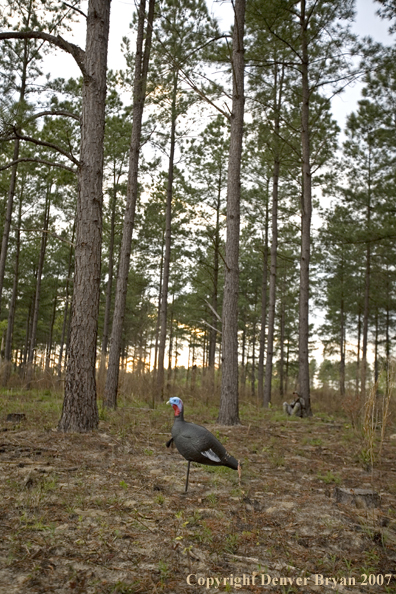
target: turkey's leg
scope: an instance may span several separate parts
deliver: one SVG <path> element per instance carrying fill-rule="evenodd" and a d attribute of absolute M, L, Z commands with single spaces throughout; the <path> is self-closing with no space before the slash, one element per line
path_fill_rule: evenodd
<path fill-rule="evenodd" d="M 190 468 L 190 460 L 188 460 L 188 464 L 187 473 L 185 489 L 185 493 L 187 493 L 188 487 L 189 474 Z"/>

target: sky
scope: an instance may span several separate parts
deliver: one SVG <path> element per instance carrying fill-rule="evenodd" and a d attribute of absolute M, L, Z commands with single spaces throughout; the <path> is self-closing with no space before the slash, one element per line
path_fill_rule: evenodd
<path fill-rule="evenodd" d="M 132 41 L 132 47 L 134 47 L 134 33 L 129 27 L 136 2 L 125 0 L 112 0 L 110 30 L 108 64 L 109 68 L 114 70 L 123 68 L 125 64 L 123 56 L 120 49 L 122 38 L 127 35 Z M 356 20 L 353 25 L 353 31 L 361 37 L 370 36 L 375 40 L 386 44 L 394 42 L 394 36 L 388 35 L 389 22 L 381 19 L 376 15 L 379 5 L 372 0 L 357 0 L 356 5 L 357 13 Z M 347 115 L 355 109 L 360 96 L 362 86 L 359 82 L 347 88 L 342 95 L 335 97 L 332 104 L 333 114 L 339 125 L 343 130 Z M 65 79 L 72 76 L 79 77 L 79 71 L 72 57 L 59 50 L 56 56 L 50 56 L 46 59 L 45 68 L 54 77 L 61 76 Z M 231 1 L 207 0 L 209 11 L 218 19 L 220 28 L 224 32 L 228 32 L 233 21 L 233 14 Z M 85 21 L 74 25 L 73 31 L 64 37 L 84 48 L 85 44 Z M 87 1 L 83 1 L 82 8 L 86 13 L 87 7 Z"/>
<path fill-rule="evenodd" d="M 376 41 L 386 45 L 394 42 L 394 36 L 390 36 L 388 32 L 389 26 L 389 21 L 381 19 L 376 13 L 380 5 L 372 0 L 357 0 L 356 5 L 356 20 L 353 24 L 352 31 L 362 37 L 370 36 Z M 346 88 L 344 93 L 334 98 L 332 104 L 333 114 L 338 123 L 342 130 L 345 124 L 347 115 L 355 110 L 358 101 L 361 97 L 362 83 L 356 83 Z"/>

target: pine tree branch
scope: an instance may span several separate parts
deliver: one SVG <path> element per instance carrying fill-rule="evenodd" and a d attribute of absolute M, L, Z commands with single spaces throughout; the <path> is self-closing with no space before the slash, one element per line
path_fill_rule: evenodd
<path fill-rule="evenodd" d="M 54 162 L 36 158 L 20 158 L 13 161 L 4 166 L 0 166 L 0 171 L 3 171 L 19 163 L 26 162 L 32 162 L 61 168 L 72 173 L 76 174 L 77 170 L 60 163 Z"/>
<path fill-rule="evenodd" d="M 221 39 L 225 39 L 232 38 L 232 36 L 227 34 L 222 34 L 222 35 L 215 37 L 214 37 L 210 39 L 200 46 L 191 51 L 186 57 L 184 61 L 186 62 L 190 57 L 199 51 L 212 43 Z"/>
<path fill-rule="evenodd" d="M 202 99 L 206 101 L 222 114 L 225 117 L 230 121 L 231 113 L 229 115 L 208 98 L 190 78 L 179 64 L 177 64 L 177 68 L 183 76 L 185 81 Z M 230 36 L 225 34 L 217 37 L 212 38 L 201 46 L 195 49 L 187 55 L 187 58 L 183 61 L 186 62 L 189 57 L 211 43 L 218 40 L 223 38 L 226 39 L 228 45 L 228 39 Z M 170 60 L 173 65 L 175 65 L 175 61 L 171 53 L 167 49 L 163 42 L 156 33 L 157 42 L 158 41 Z"/>
<path fill-rule="evenodd" d="M 220 322 L 222 321 L 222 320 L 218 313 L 206 299 L 205 301 L 206 303 L 211 310 L 215 315 Z"/>
<path fill-rule="evenodd" d="M 56 36 L 40 31 L 10 31 L 8 32 L 0 32 L 0 40 L 19 39 L 41 39 L 59 48 L 72 55 L 80 69 L 84 78 L 90 78 L 85 66 L 85 51 L 78 46 L 65 40 L 60 35 Z"/>
<path fill-rule="evenodd" d="M 74 156 L 55 144 L 44 141 L 39 140 L 28 136 L 22 135 L 18 133 L 15 127 L 13 127 L 14 137 L 9 137 L 5 140 L 13 140 L 17 139 L 26 141 L 36 145 L 54 149 L 55 150 L 70 160 L 79 167 L 80 163 Z"/>
<path fill-rule="evenodd" d="M 206 321 L 203 319 L 201 319 L 201 322 L 213 330 L 217 333 L 222 334 L 221 330 L 217 329 L 210 324 Z"/>
<path fill-rule="evenodd" d="M 199 96 L 213 107 L 229 120 L 230 120 L 230 115 L 228 114 L 224 111 L 212 101 L 211 101 L 207 95 L 200 90 L 197 86 L 183 70 L 184 69 L 180 68 L 180 73 L 182 74 L 185 81 Z"/>
<path fill-rule="evenodd" d="M 55 233 L 49 230 L 45 229 L 37 229 L 31 228 L 33 229 L 23 228 L 14 228 L 16 227 L 12 228 L 16 231 L 25 232 L 29 232 L 46 233 L 51 236 L 68 245 L 75 248 L 75 244 L 61 237 Z"/>
<path fill-rule="evenodd" d="M 293 54 L 297 56 L 300 62 L 302 61 L 302 58 L 299 53 L 293 46 L 291 43 L 290 43 L 285 39 L 276 33 L 276 31 L 272 29 L 267 20 L 264 17 L 264 21 L 270 33 L 289 48 Z"/>
<path fill-rule="evenodd" d="M 75 6 L 73 6 L 69 4 L 68 3 L 63 1 L 62 4 L 63 4 L 69 8 L 77 12 L 82 15 L 85 19 L 87 19 L 87 15 L 81 10 Z"/>
<path fill-rule="evenodd" d="M 47 110 L 49 111 L 45 111 L 37 113 L 27 119 L 26 122 L 31 121 L 40 117 L 47 116 L 63 116 L 72 118 L 79 122 L 81 122 L 81 118 L 77 115 L 70 112 L 65 111 L 61 110 L 51 111 L 53 110 Z"/>

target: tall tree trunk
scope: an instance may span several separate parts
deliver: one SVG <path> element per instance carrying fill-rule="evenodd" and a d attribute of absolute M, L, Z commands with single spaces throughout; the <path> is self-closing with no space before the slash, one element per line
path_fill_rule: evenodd
<path fill-rule="evenodd" d="M 254 399 L 255 395 L 255 379 L 256 357 L 256 321 L 254 321 L 253 326 L 253 331 L 252 352 L 252 358 L 251 379 L 251 395 Z"/>
<path fill-rule="evenodd" d="M 53 339 L 53 331 L 56 315 L 56 310 L 58 294 L 58 287 L 56 286 L 55 294 L 53 300 L 53 309 L 50 324 L 50 328 L 48 341 L 48 345 L 45 364 L 45 370 L 48 374 L 50 371 L 50 364 L 52 347 Z"/>
<path fill-rule="evenodd" d="M 288 391 L 289 373 L 289 368 L 290 348 L 290 337 L 289 337 L 287 342 L 286 357 L 286 361 L 285 380 L 285 393 L 286 395 Z"/>
<path fill-rule="evenodd" d="M 309 63 L 307 39 L 307 32 L 308 20 L 306 16 L 306 0 L 301 0 L 300 29 L 302 60 L 301 66 L 302 84 L 301 129 L 302 155 L 302 193 L 301 216 L 301 245 L 300 278 L 299 321 L 299 390 L 305 401 L 307 414 L 312 415 L 310 399 L 309 363 L 309 299 L 310 279 L 309 275 L 310 255 L 312 200 L 310 154 L 309 104 L 310 100 L 309 77 Z"/>
<path fill-rule="evenodd" d="M 196 375 L 197 367 L 195 363 L 195 341 L 196 339 L 194 334 L 193 337 L 192 351 L 191 370 L 191 391 L 194 395 L 195 390 L 196 380 Z"/>
<path fill-rule="evenodd" d="M 106 286 L 105 308 L 101 350 L 99 371 L 98 374 L 98 387 L 101 392 L 105 381 L 106 359 L 108 344 L 112 296 L 114 260 L 114 247 L 115 225 L 116 204 L 117 196 L 117 186 L 120 176 L 116 177 L 115 163 L 113 169 L 113 188 L 110 200 L 111 210 L 110 230 L 108 272 L 108 278 Z"/>
<path fill-rule="evenodd" d="M 232 425 L 239 424 L 238 381 L 238 329 L 239 251 L 240 211 L 240 178 L 243 132 L 244 102 L 244 36 L 245 0 L 235 0 L 234 11 L 234 24 L 232 54 L 233 93 L 227 191 L 227 231 L 225 261 L 225 277 L 222 326 L 222 374 L 221 395 L 218 422 L 223 425 Z"/>
<path fill-rule="evenodd" d="M 246 352 L 246 322 L 243 318 L 242 342 L 242 349 L 241 372 L 241 389 L 242 397 L 246 396 L 245 395 L 246 385 L 246 374 L 247 362 L 245 364 L 245 360 L 247 361 Z"/>
<path fill-rule="evenodd" d="M 265 333 L 267 313 L 267 288 L 268 266 L 268 234 L 269 212 L 269 178 L 267 181 L 267 187 L 265 223 L 263 258 L 263 272 L 262 283 L 261 306 L 261 324 L 259 344 L 258 376 L 258 398 L 259 402 L 263 402 L 264 386 L 264 363 L 265 341 Z"/>
<path fill-rule="evenodd" d="M 365 292 L 363 318 L 363 336 L 362 355 L 361 378 L 361 391 L 362 399 L 364 400 L 366 393 L 367 371 L 367 360 L 368 338 L 368 331 L 370 307 L 370 288 L 371 266 L 371 244 L 369 239 L 366 245 L 366 257 L 365 280 Z M 368 195 L 366 221 L 366 228 L 368 233 L 370 233 L 371 223 L 371 150 L 369 154 L 368 190 Z"/>
<path fill-rule="evenodd" d="M 285 331 L 285 300 L 284 296 L 285 288 L 283 281 L 282 288 L 281 308 L 280 331 L 280 366 L 279 364 L 280 370 L 280 396 L 283 397 L 285 393 L 285 388 L 284 365 L 285 367 L 284 358 L 284 353 Z"/>
<path fill-rule="evenodd" d="M 168 175 L 166 210 L 165 237 L 165 250 L 164 259 L 163 278 L 161 298 L 160 333 L 158 355 L 157 386 L 157 392 L 159 399 L 163 400 L 164 384 L 164 365 L 166 338 L 167 316 L 167 305 L 171 251 L 171 229 L 172 207 L 175 145 L 176 135 L 176 122 L 177 118 L 176 103 L 178 84 L 178 73 L 175 71 L 173 86 L 172 101 L 171 138 Z"/>
<path fill-rule="evenodd" d="M 19 201 L 17 226 L 16 235 L 16 249 L 14 269 L 14 274 L 12 294 L 9 310 L 6 336 L 5 353 L 5 362 L 3 378 L 3 385 L 6 386 L 9 380 L 11 373 L 12 342 L 13 336 L 16 305 L 18 293 L 19 269 L 20 250 L 21 244 L 20 238 L 22 214 L 23 189 L 21 189 Z"/>
<path fill-rule="evenodd" d="M 170 314 L 169 340 L 168 358 L 167 381 L 168 385 L 170 385 L 172 373 L 172 368 L 173 346 L 173 313 L 174 299 L 174 295 L 172 298 L 172 304 Z"/>
<path fill-rule="evenodd" d="M 61 376 L 62 368 L 62 364 L 64 345 L 66 336 L 67 324 L 69 308 L 69 289 L 72 270 L 73 264 L 73 259 L 75 227 L 75 222 L 73 226 L 71 245 L 69 253 L 68 268 L 66 284 L 65 303 L 64 308 L 64 312 L 61 337 L 60 343 L 60 347 L 58 365 L 58 378 L 62 377 Z"/>
<path fill-rule="evenodd" d="M 65 393 L 62 412 L 58 427 L 59 431 L 88 431 L 97 428 L 99 420 L 96 396 L 95 366 L 100 289 L 100 278 L 102 223 L 103 144 L 104 136 L 107 58 L 110 11 L 110 0 L 89 0 L 87 23 L 86 48 L 84 62 L 86 74 L 83 79 L 82 98 L 82 124 L 80 155 L 79 186 L 77 201 L 75 260 L 75 270 L 70 332 L 70 340 L 65 385 Z"/>
<path fill-rule="evenodd" d="M 386 364 L 386 393 L 388 393 L 389 386 L 390 366 L 390 346 L 391 348 L 390 339 L 390 312 L 389 299 L 391 298 L 389 284 L 389 268 L 387 264 L 387 284 L 386 282 L 387 289 L 386 296 L 387 294 L 386 309 L 386 325 L 385 342 Z"/>
<path fill-rule="evenodd" d="M 277 265 L 278 226 L 278 188 L 280 164 L 279 155 L 275 160 L 274 164 L 273 181 L 272 210 L 271 217 L 272 229 L 271 252 L 270 280 L 269 293 L 268 322 L 267 347 L 267 351 L 265 371 L 265 379 L 263 395 L 263 406 L 267 408 L 271 400 L 271 394 L 272 372 L 274 348 L 274 342 L 276 303 L 276 287 Z M 279 114 L 278 116 L 278 127 L 279 125 Z"/>
<path fill-rule="evenodd" d="M 3 232 L 0 256 L 0 312 L 1 310 L 1 304 L 4 279 L 7 254 L 12 215 L 14 197 L 15 193 L 17 177 L 17 172 L 18 164 L 15 162 L 11 169 L 11 175 L 8 193 L 4 227 Z M 28 40 L 24 39 L 24 50 L 21 79 L 21 85 L 19 99 L 21 106 L 25 98 L 28 61 Z M 19 139 L 17 137 L 14 142 L 13 161 L 17 161 L 19 157 L 20 143 Z"/>
<path fill-rule="evenodd" d="M 187 388 L 189 384 L 190 367 L 190 363 L 191 347 L 191 334 L 188 346 L 188 357 L 187 362 L 186 379 L 185 384 Z"/>
<path fill-rule="evenodd" d="M 278 67 L 276 64 L 274 79 L 274 109 L 275 113 L 274 130 L 274 141 L 275 143 L 274 150 L 273 186 L 272 199 L 271 224 L 272 237 L 271 246 L 271 256 L 268 317 L 267 351 L 263 397 L 263 406 L 267 408 L 271 400 L 272 369 L 273 367 L 274 343 L 276 304 L 277 259 L 278 243 L 278 199 L 280 164 L 280 112 L 282 101 L 284 73 L 284 66 L 282 66 L 279 82 L 278 79 Z"/>
<path fill-rule="evenodd" d="M 159 334 L 160 330 L 161 308 L 162 285 L 163 277 L 163 264 L 164 258 L 165 236 L 165 228 L 162 235 L 161 254 L 160 268 L 159 291 L 158 295 L 157 318 L 155 336 L 155 345 L 153 373 L 153 381 L 156 388 L 156 378 L 158 363 L 158 356 Z M 154 388 L 153 391 L 154 394 Z"/>
<path fill-rule="evenodd" d="M 25 343 L 24 345 L 23 360 L 22 369 L 23 373 L 25 373 L 29 348 L 31 330 L 32 308 L 33 310 L 34 297 L 35 296 L 31 295 L 26 323 Z"/>
<path fill-rule="evenodd" d="M 114 256 L 115 219 L 117 194 L 116 196 L 116 187 L 117 183 L 115 177 L 115 173 L 114 171 L 113 190 L 111 198 L 111 214 L 110 231 L 108 273 L 108 279 L 106 289 L 106 296 L 105 307 L 104 322 L 101 352 L 102 356 L 101 363 L 104 362 L 107 352 L 110 319 L 111 303 L 111 299 L 113 280 Z"/>
<path fill-rule="evenodd" d="M 379 375 L 378 349 L 379 341 L 379 327 L 378 312 L 378 308 L 376 309 L 375 320 L 375 346 L 374 367 L 374 382 L 377 383 Z"/>
<path fill-rule="evenodd" d="M 358 338 L 357 351 L 356 372 L 356 394 L 359 394 L 359 390 L 360 370 L 360 366 L 361 334 L 361 315 L 360 308 L 359 306 L 358 321 Z"/>
<path fill-rule="evenodd" d="M 219 265 L 220 235 L 220 216 L 221 198 L 222 176 L 222 171 L 220 171 L 217 194 L 216 213 L 216 224 L 214 242 L 213 282 L 212 302 L 211 304 L 213 309 L 210 333 L 208 362 L 211 374 L 211 378 L 212 386 L 214 386 L 214 377 L 215 359 L 217 335 L 217 330 L 218 318 L 214 312 L 217 312 L 218 304 L 218 287 Z"/>
<path fill-rule="evenodd" d="M 122 342 L 122 335 L 125 312 L 131 246 L 138 192 L 138 174 L 142 119 L 145 99 L 147 75 L 151 45 L 152 27 L 155 0 L 149 0 L 149 5 L 144 52 L 143 48 L 145 13 L 146 0 L 141 0 L 139 10 L 138 30 L 135 61 L 133 101 L 133 124 L 130 147 L 127 193 L 119 267 L 115 300 L 108 368 L 103 403 L 107 407 L 116 409 L 119 371 L 119 361 Z"/>
<path fill-rule="evenodd" d="M 49 218 L 51 201 L 50 197 L 51 189 L 49 186 L 46 193 L 46 199 L 43 217 L 43 229 L 41 241 L 39 260 L 37 273 L 35 297 L 34 302 L 31 336 L 28 357 L 27 380 L 27 388 L 30 389 L 30 384 L 33 374 L 33 368 L 36 344 L 36 338 L 37 330 L 40 299 L 42 275 L 44 264 L 47 241 L 48 236 L 47 232 L 49 224 Z"/>
<path fill-rule="evenodd" d="M 342 296 L 341 300 L 340 313 L 340 395 L 345 397 L 345 323 L 344 300 Z"/>

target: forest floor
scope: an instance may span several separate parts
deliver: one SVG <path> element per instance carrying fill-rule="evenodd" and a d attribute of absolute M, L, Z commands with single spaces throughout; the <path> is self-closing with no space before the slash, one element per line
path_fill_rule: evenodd
<path fill-rule="evenodd" d="M 122 402 L 118 411 L 104 414 L 97 432 L 89 434 L 63 434 L 56 432 L 62 397 L 44 393 L 8 393 L 0 396 L 0 594 L 49 593 L 198 593 L 210 591 L 250 593 L 373 592 L 396 592 L 396 453 L 395 424 L 390 423 L 379 460 L 377 439 L 377 460 L 371 469 L 363 436 L 342 417 L 333 418 L 317 412 L 309 419 L 290 419 L 275 411 L 261 411 L 251 404 L 241 405 L 241 426 L 227 428 L 214 425 L 217 409 L 195 401 L 185 402 L 185 419 L 207 426 L 243 464 L 241 482 L 235 470 L 192 465 L 188 495 L 183 494 L 187 463 L 175 450 L 165 448 L 173 421 L 173 410 L 163 403 L 153 410 L 133 402 Z M 334 491 L 336 486 L 348 489 L 373 488 L 381 497 L 380 507 L 370 508 L 335 502 Z M 18 424 L 6 421 L 7 413 L 25 413 L 27 418 Z"/>

